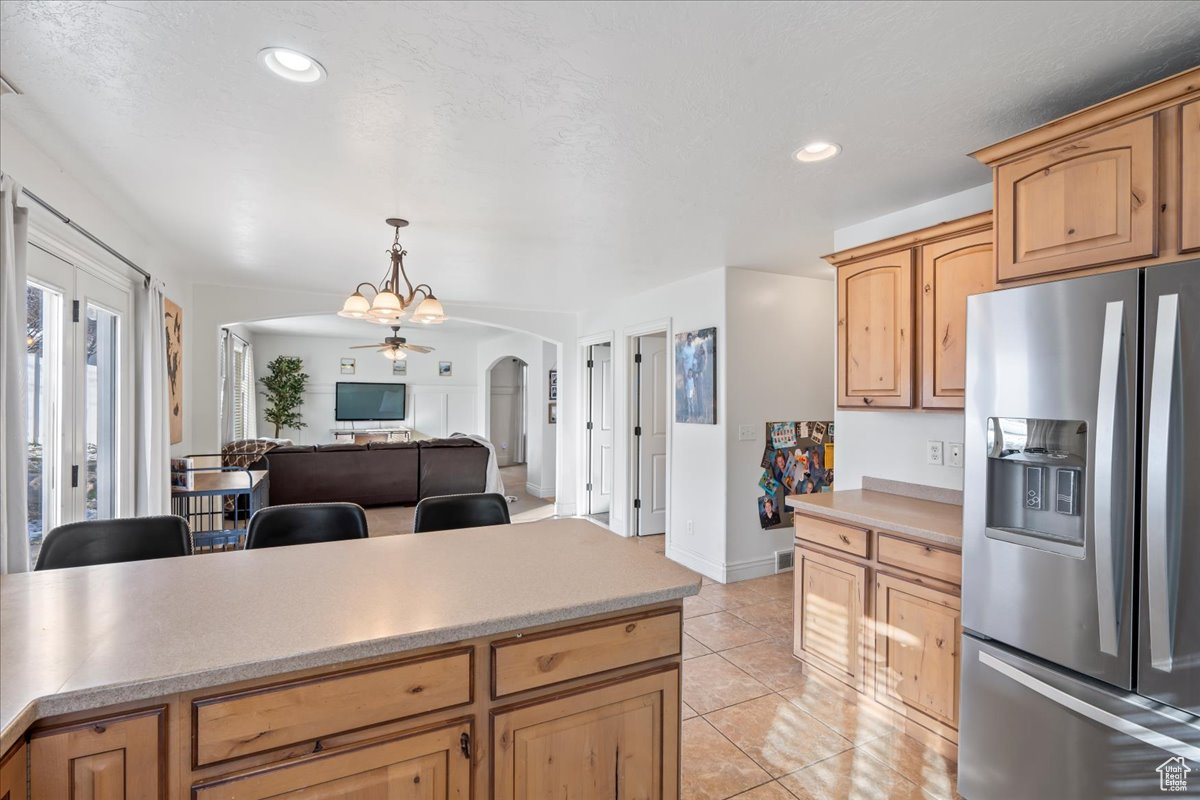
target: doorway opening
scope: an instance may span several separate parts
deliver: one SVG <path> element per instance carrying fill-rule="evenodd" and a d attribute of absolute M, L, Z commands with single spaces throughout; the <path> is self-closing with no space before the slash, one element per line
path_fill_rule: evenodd
<path fill-rule="evenodd" d="M 488 380 L 490 396 L 489 427 L 488 437 L 495 448 L 497 463 L 500 468 L 527 464 L 527 432 L 526 428 L 528 364 L 517 356 L 499 359 L 489 370 Z"/>
<path fill-rule="evenodd" d="M 668 395 L 671 390 L 670 380 L 671 366 L 665 330 L 630 337 L 630 343 L 631 431 L 629 475 L 631 482 L 630 532 L 636 536 L 651 536 L 665 534 L 667 527 L 668 479 L 668 444 L 669 418 Z"/>
<path fill-rule="evenodd" d="M 614 408 L 612 358 L 612 341 L 588 345 L 586 349 L 586 376 L 585 465 L 586 469 L 585 490 L 585 514 L 608 526 L 611 509 L 614 468 Z"/>

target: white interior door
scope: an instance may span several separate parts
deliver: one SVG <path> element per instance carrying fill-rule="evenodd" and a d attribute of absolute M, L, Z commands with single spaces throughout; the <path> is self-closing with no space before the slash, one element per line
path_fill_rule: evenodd
<path fill-rule="evenodd" d="M 589 514 L 606 513 L 610 511 L 613 479 L 613 456 L 614 434 L 612 351 L 611 344 L 594 345 L 590 348 L 589 385 Z"/>
<path fill-rule="evenodd" d="M 637 507 L 637 535 L 653 535 L 665 533 L 667 500 L 667 394 L 669 386 L 669 368 L 665 333 L 639 337 L 637 341 L 640 363 L 634 363 L 637 370 L 637 443 Z"/>

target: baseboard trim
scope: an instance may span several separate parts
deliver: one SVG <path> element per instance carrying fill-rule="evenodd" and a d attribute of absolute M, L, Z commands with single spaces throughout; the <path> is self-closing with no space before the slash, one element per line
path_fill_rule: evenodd
<path fill-rule="evenodd" d="M 526 493 L 537 498 L 542 499 L 550 498 L 555 496 L 555 489 L 553 486 L 549 487 L 541 487 L 530 483 L 526 483 L 525 488 Z"/>
<path fill-rule="evenodd" d="M 711 561 L 703 556 L 673 545 L 668 541 L 665 553 L 666 557 L 690 569 L 718 582 L 723 582 L 724 572 L 723 566 Z"/>
<path fill-rule="evenodd" d="M 724 568 L 724 583 L 730 583 L 775 574 L 775 562 L 774 555 L 727 564 Z"/>

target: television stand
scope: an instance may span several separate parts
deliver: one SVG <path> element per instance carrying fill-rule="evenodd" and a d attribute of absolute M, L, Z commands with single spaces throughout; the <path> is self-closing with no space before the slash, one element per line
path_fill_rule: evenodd
<path fill-rule="evenodd" d="M 335 443 L 343 443 L 366 444 L 373 442 L 412 442 L 412 430 L 408 428 L 393 427 L 394 428 L 344 429 L 331 429 Z"/>

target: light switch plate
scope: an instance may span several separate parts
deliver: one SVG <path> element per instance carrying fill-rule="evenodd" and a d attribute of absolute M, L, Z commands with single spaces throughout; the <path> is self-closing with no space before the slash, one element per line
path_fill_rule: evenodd
<path fill-rule="evenodd" d="M 927 463 L 931 465 L 943 465 L 943 442 L 939 440 L 927 440 Z"/>
<path fill-rule="evenodd" d="M 947 445 L 948 453 L 948 466 L 960 468 L 963 466 L 963 444 L 951 442 Z"/>
<path fill-rule="evenodd" d="M 739 428 L 739 441 L 753 441 L 755 438 L 755 426 L 751 425 L 741 425 Z"/>

